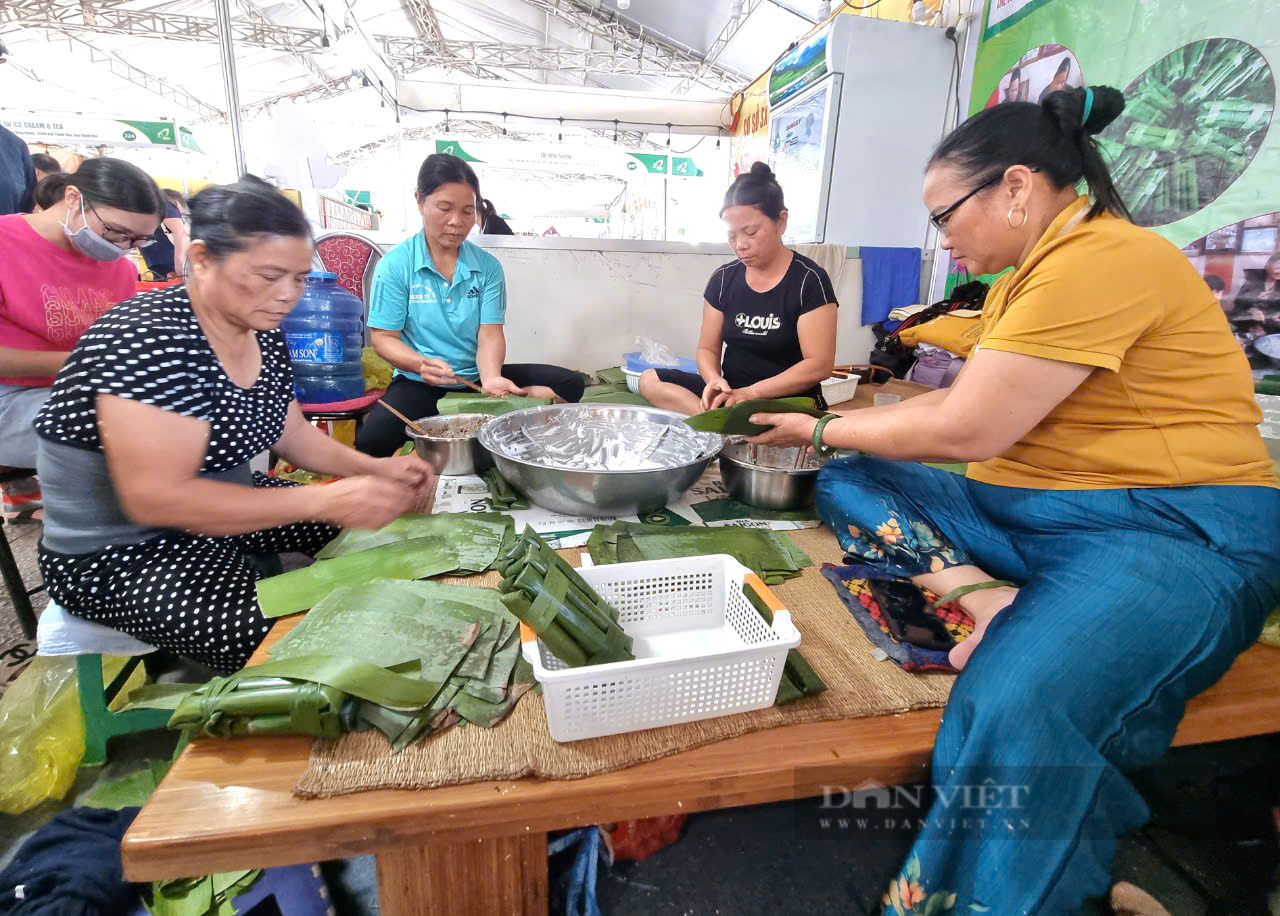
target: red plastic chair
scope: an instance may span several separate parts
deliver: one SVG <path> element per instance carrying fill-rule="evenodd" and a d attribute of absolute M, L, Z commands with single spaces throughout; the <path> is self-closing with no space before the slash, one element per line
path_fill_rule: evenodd
<path fill-rule="evenodd" d="M 358 297 L 366 306 L 366 318 L 368 307 L 368 295 L 376 265 L 382 256 L 382 251 L 373 241 L 359 234 L 350 232 L 334 232 L 321 235 L 316 242 L 316 253 L 327 271 L 337 274 L 339 284 Z"/>

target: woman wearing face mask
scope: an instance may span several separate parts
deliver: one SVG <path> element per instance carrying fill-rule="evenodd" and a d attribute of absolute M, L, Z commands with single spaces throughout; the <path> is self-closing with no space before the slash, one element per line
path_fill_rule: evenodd
<path fill-rule="evenodd" d="M 375 351 L 396 369 L 385 401 L 412 419 L 436 415 L 438 401 L 451 391 L 466 390 L 461 380 L 479 384 L 489 396 L 524 395 L 575 402 L 581 398 L 585 386 L 578 374 L 556 366 L 506 363 L 505 317 L 506 291 L 502 267 L 494 256 L 465 239 L 476 223 L 477 203 L 481 200 L 477 176 L 467 163 L 453 155 L 435 154 L 424 160 L 417 177 L 416 198 L 424 229 L 397 246 L 378 262 L 372 289 L 368 324 Z M 356 448 L 373 455 L 391 455 L 406 439 L 403 426 L 389 411 L 373 411 L 357 435 Z"/>
<path fill-rule="evenodd" d="M 270 628 L 256 601 L 252 554 L 298 551 L 314 553 L 343 527 L 377 528 L 409 510 L 434 482 L 429 468 L 414 456 L 376 460 L 342 445 L 308 424 L 294 399 L 287 347 L 278 326 L 300 298 L 313 255 L 310 227 L 300 210 L 266 183 L 247 176 L 232 186 L 207 188 L 191 200 L 190 276 L 187 285 L 142 295 L 109 311 L 86 332 L 60 373 L 37 423 L 40 473 L 45 482 L 46 520 L 38 557 L 49 594 L 69 612 L 197 660 L 224 674 L 242 666 Z M 299 467 L 344 478 L 324 486 L 293 486 L 250 473 L 248 461 L 269 448 Z"/>
<path fill-rule="evenodd" d="M 1214 683 L 1255 639 L 1280 596 L 1280 490 L 1259 432 L 1249 367 L 1212 292 L 1175 245 L 1130 221 L 1093 138 L 1124 109 L 1123 95 L 1109 87 L 1053 92 L 1042 104 L 1008 103 L 978 113 L 943 140 L 928 165 L 923 196 L 944 247 L 973 275 L 1012 269 L 993 284 L 984 307 L 980 342 L 954 385 L 901 403 L 822 419 L 775 415 L 758 418 L 776 428 L 756 441 L 772 444 L 806 442 L 859 450 L 865 456 L 831 462 L 818 477 L 818 509 L 853 561 L 914 582 L 967 608 L 978 629 L 951 653 L 958 677 L 935 741 L 932 769 L 939 801 L 926 814 L 906 871 L 889 896 L 890 912 L 902 912 L 942 891 L 948 912 L 1068 913 L 1105 891 L 1117 835 L 1142 825 L 1149 811 L 1122 771 L 1154 762 L 1169 747 L 1188 700 Z M 941 801 L 978 786 L 995 786 L 976 810 L 948 809 Z M 967 479 L 910 461 L 969 461 Z"/>
<path fill-rule="evenodd" d="M 714 271 L 704 292 L 703 319 L 697 350 L 698 375 L 673 369 L 646 370 L 640 377 L 640 393 L 655 406 L 690 414 L 751 399 L 808 396 L 822 403 L 820 382 L 830 376 L 835 358 L 838 304 L 829 277 L 821 266 L 787 248 L 782 239 L 788 221 L 782 190 L 768 166 L 757 161 L 748 172 L 737 177 L 726 194 L 720 215 L 728 227 L 729 243 L 738 259 Z"/>
<path fill-rule="evenodd" d="M 36 437 L 31 423 L 49 395 L 50 385 L 82 333 L 111 306 L 135 295 L 138 277 L 136 265 L 124 256 L 130 249 L 149 243 L 163 212 L 163 199 L 154 181 L 138 168 L 119 159 L 87 159 L 76 172 L 62 176 L 66 184 L 54 202 L 37 214 L 0 215 L 0 353 L 0 465 L 29 468 L 35 465 Z"/>

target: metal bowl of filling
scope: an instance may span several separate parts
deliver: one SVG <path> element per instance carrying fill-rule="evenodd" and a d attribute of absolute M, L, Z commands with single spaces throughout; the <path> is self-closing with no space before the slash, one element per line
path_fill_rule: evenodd
<path fill-rule="evenodd" d="M 416 433 L 409 427 L 405 426 L 405 433 L 414 443 L 416 453 L 441 476 L 480 475 L 494 466 L 492 457 L 479 440 L 478 433 L 485 423 L 493 418 L 488 414 L 466 413 L 422 418 L 415 422 L 429 434 L 424 436 Z"/>
<path fill-rule="evenodd" d="M 721 476 L 729 495 L 739 502 L 759 508 L 780 511 L 802 510 L 814 505 L 817 475 L 829 459 L 817 457 L 811 448 L 758 446 L 742 441 L 736 441 L 725 445 L 720 455 Z"/>
<path fill-rule="evenodd" d="M 676 501 L 696 482 L 720 450 L 723 437 L 691 430 L 681 414 L 650 407 L 603 403 L 551 405 L 516 411 L 492 419 L 481 428 L 479 438 L 508 482 L 537 506 L 564 514 L 588 517 L 632 515 L 656 511 Z"/>

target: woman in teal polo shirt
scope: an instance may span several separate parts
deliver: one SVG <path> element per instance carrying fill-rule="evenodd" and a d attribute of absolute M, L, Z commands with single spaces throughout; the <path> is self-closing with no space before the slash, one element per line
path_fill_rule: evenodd
<path fill-rule="evenodd" d="M 524 395 L 576 402 L 581 398 L 585 384 L 576 373 L 553 365 L 505 364 L 506 344 L 503 328 L 507 308 L 503 269 L 495 257 L 466 239 L 474 225 L 480 195 L 477 176 L 469 165 L 453 155 L 431 154 L 418 170 L 416 198 L 424 229 L 391 250 L 377 265 L 370 300 L 369 326 L 373 349 L 396 369 L 384 400 L 412 419 L 436 415 L 438 401 L 451 390 L 465 390 L 464 379 L 480 385 L 491 396 Z M 386 411 L 374 411 L 356 437 L 357 449 L 380 458 L 391 454 L 406 440 L 402 424 Z"/>

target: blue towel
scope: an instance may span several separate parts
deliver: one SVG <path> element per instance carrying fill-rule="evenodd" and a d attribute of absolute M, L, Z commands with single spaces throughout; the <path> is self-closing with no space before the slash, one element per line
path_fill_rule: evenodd
<path fill-rule="evenodd" d="M 863 325 L 875 324 L 887 319 L 890 312 L 895 308 L 919 303 L 921 282 L 921 248 L 913 248 L 861 246 L 862 274 L 862 306 L 861 321 Z"/>

